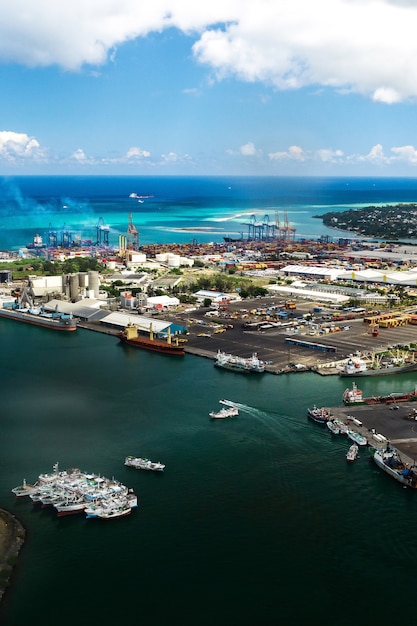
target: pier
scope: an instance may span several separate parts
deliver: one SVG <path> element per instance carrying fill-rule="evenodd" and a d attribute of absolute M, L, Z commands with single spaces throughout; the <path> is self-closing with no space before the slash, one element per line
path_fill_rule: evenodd
<path fill-rule="evenodd" d="M 413 466 L 417 460 L 417 422 L 413 417 L 417 406 L 415 402 L 403 402 L 405 403 L 393 404 L 362 405 L 354 406 L 326 407 L 334 417 L 339 419 L 349 425 L 351 429 L 359 433 L 367 438 L 369 446 L 382 448 L 388 442 L 398 450 L 404 460 Z"/>

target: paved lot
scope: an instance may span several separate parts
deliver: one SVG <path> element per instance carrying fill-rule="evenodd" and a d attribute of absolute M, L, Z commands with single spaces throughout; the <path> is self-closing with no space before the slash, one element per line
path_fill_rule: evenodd
<path fill-rule="evenodd" d="M 381 404 L 377 405 L 362 405 L 357 407 L 347 406 L 331 408 L 331 412 L 337 417 L 347 423 L 347 416 L 351 415 L 360 420 L 363 424 L 362 429 L 352 425 L 352 429 L 360 432 L 368 438 L 369 445 L 376 447 L 380 447 L 384 445 L 373 439 L 372 429 L 375 429 L 377 434 L 381 434 L 389 440 L 391 444 L 399 450 L 404 456 L 405 454 L 414 465 L 417 460 L 417 421 L 409 419 L 410 414 L 412 414 L 417 407 L 417 402 L 409 402 L 391 406 Z"/>
<path fill-rule="evenodd" d="M 226 325 L 234 325 L 223 333 L 215 333 L 214 321 L 204 316 L 207 309 L 180 316 L 179 322 L 188 324 L 189 334 L 185 350 L 213 358 L 218 349 L 244 357 L 250 356 L 253 352 L 257 352 L 260 358 L 269 363 L 267 369 L 274 373 L 278 373 L 292 363 L 301 364 L 309 368 L 338 361 L 357 351 L 368 353 L 385 350 L 394 346 L 417 342 L 417 325 L 411 325 L 390 329 L 380 329 L 379 337 L 373 337 L 369 332 L 369 328 L 362 319 L 337 322 L 338 326 L 346 325 L 347 329 L 325 335 L 311 335 L 309 326 L 299 330 L 295 335 L 293 330 L 286 328 L 282 329 L 275 327 L 264 330 L 248 330 L 244 328 L 244 320 L 228 319 L 221 320 Z M 321 351 L 290 345 L 284 341 L 288 337 L 336 347 L 335 353 Z M 228 312 L 233 315 L 234 310 L 271 304 L 270 300 L 260 301 L 256 300 L 250 303 L 246 302 L 230 306 Z M 294 315 L 299 316 L 308 313 L 312 310 L 314 303 L 303 302 L 298 304 Z M 324 322 L 319 314 L 317 321 Z"/>

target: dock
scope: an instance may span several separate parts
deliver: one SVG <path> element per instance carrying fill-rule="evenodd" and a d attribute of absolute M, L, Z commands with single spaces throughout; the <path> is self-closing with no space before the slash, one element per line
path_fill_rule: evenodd
<path fill-rule="evenodd" d="M 351 429 L 359 433 L 367 438 L 369 446 L 382 448 L 388 443 L 398 449 L 404 461 L 414 465 L 417 460 L 417 415 L 415 402 L 402 402 L 397 404 L 387 404 L 330 407 L 326 407 L 334 417 L 349 425 Z"/>

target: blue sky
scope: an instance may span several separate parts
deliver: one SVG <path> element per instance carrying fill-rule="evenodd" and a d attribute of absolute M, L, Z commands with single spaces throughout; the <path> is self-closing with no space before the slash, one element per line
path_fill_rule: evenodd
<path fill-rule="evenodd" d="M 413 0 L 247 0 L 212 0 L 208 5 L 192 0 L 105 0 L 73 0 L 68 4 L 53 0 L 6 0 L 0 0 L 0 74 L 3 90 L 0 102 L 0 175 L 39 174 L 294 175 L 415 176 L 417 172 L 417 39 L 413 30 L 417 20 L 417 6 Z"/>

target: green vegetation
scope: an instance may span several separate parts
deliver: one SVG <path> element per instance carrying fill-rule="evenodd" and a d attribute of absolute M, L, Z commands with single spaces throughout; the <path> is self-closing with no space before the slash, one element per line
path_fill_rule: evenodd
<path fill-rule="evenodd" d="M 417 204 L 412 203 L 408 204 L 385 205 L 380 207 L 370 206 L 359 209 L 351 209 L 346 211 L 336 212 L 331 212 L 315 217 L 321 219 L 326 226 L 356 233 L 363 236 L 376 237 L 382 239 L 387 239 L 398 240 L 399 238 L 408 239 L 417 239 Z"/>
<path fill-rule="evenodd" d="M 18 259 L 12 262 L 0 262 L 0 270 L 11 270 L 13 279 L 18 280 L 27 278 L 30 275 L 44 276 L 59 275 L 70 273 L 94 271 L 98 271 L 103 272 L 103 268 L 99 260 L 93 257 L 76 257 L 65 261 L 49 260 L 40 258 L 28 259 Z"/>

